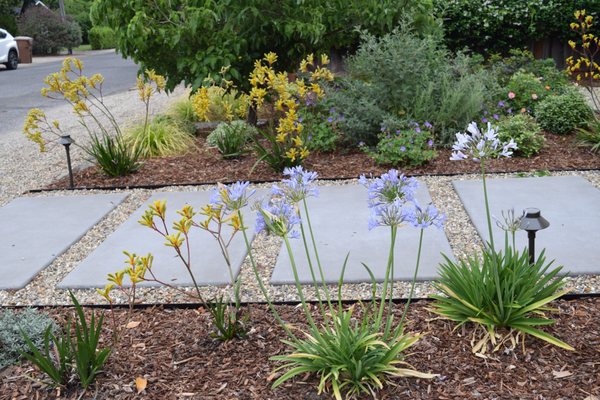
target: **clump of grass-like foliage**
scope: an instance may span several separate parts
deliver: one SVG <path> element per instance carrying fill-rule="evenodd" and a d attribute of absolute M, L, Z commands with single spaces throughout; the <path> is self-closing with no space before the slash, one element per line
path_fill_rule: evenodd
<path fill-rule="evenodd" d="M 194 138 L 186 130 L 184 126 L 173 118 L 161 115 L 156 117 L 150 122 L 146 128 L 142 125 L 137 126 L 127 132 L 125 137 L 127 142 L 134 152 L 139 152 L 141 157 L 147 158 L 174 155 L 185 153 L 194 146 Z"/>

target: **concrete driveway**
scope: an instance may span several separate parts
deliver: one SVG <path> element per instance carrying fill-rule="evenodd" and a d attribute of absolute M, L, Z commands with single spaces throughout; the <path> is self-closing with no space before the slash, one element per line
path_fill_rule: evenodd
<path fill-rule="evenodd" d="M 57 72 L 61 67 L 62 61 L 67 56 L 58 56 L 60 57 L 36 58 L 33 64 L 21 64 L 17 70 L 9 71 L 0 67 L 0 138 L 6 133 L 21 128 L 25 117 L 30 108 L 36 108 L 49 109 L 64 104 L 64 102 L 43 98 L 40 94 L 40 89 L 44 86 L 43 81 L 46 76 L 53 72 Z M 138 68 L 131 60 L 125 60 L 113 50 L 86 52 L 74 55 L 84 62 L 84 73 L 89 76 L 95 73 L 100 73 L 106 78 L 103 87 L 103 93 L 107 95 L 127 91 L 135 85 Z"/>

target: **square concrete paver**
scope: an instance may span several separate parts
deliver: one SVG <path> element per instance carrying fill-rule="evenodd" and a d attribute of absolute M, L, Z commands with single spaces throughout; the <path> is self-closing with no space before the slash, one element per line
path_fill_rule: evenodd
<path fill-rule="evenodd" d="M 141 255 L 152 253 L 154 257 L 153 270 L 158 279 L 179 286 L 192 286 L 193 282 L 181 260 L 177 256 L 173 248 L 165 246 L 165 239 L 156 232 L 138 223 L 148 205 L 157 200 L 166 200 L 167 208 L 167 226 L 171 230 L 173 222 L 181 217 L 175 212 L 187 204 L 194 207 L 195 211 L 199 212 L 201 207 L 209 203 L 210 191 L 201 192 L 175 192 L 155 194 L 113 233 L 59 284 L 59 288 L 76 288 L 103 287 L 107 282 L 107 274 L 123 269 L 125 260 L 124 250 Z M 209 233 L 199 228 L 191 228 L 190 237 L 192 270 L 199 285 L 224 285 L 230 282 L 229 273 L 217 242 Z M 246 255 L 246 248 L 241 233 L 236 235 L 229 248 L 234 276 L 238 275 L 242 262 Z M 246 225 L 253 225 L 254 217 L 250 215 L 251 212 L 247 206 L 244 215 Z M 203 221 L 203 215 L 196 215 L 196 221 Z M 145 281 L 142 285 L 156 285 Z M 248 234 L 253 235 L 254 230 L 250 228 Z M 228 226 L 225 232 L 231 232 Z M 259 197 L 258 191 L 254 197 Z"/>
<path fill-rule="evenodd" d="M 16 199 L 0 209 L 0 279 L 0 289 L 20 289 L 32 280 L 34 276 L 65 251 L 127 197 L 127 194 L 102 194 L 96 195 L 25 197 Z"/>
<path fill-rule="evenodd" d="M 573 274 L 588 274 L 600 272 L 600 191 L 582 177 L 574 176 L 496 179 L 488 179 L 487 183 L 491 214 L 501 219 L 501 211 L 513 208 L 518 216 L 526 208 L 537 208 L 541 210 L 541 215 L 549 221 L 551 225 L 546 229 L 536 233 L 536 253 L 545 248 L 548 260 L 556 259 L 555 265 L 565 265 L 564 271 Z M 489 237 L 485 214 L 484 198 L 481 180 L 452 181 L 465 208 L 481 237 L 487 241 Z M 516 237 L 517 249 L 524 250 L 527 245 L 527 232 L 518 230 Z M 504 246 L 504 232 L 493 223 L 494 240 L 497 246 Z"/>
<path fill-rule="evenodd" d="M 338 283 L 345 257 L 350 251 L 344 281 L 349 283 L 370 282 L 370 277 L 361 263 L 368 265 L 377 280 L 382 281 L 385 277 L 390 241 L 390 227 L 378 227 L 369 231 L 368 222 L 370 211 L 367 204 L 368 197 L 366 188 L 358 184 L 341 186 L 321 187 L 319 197 L 309 199 L 309 209 L 326 281 L 330 283 Z M 437 273 L 437 266 L 443 260 L 442 253 L 452 258 L 451 249 L 444 232 L 432 226 L 425 231 L 418 278 L 422 280 L 434 278 Z M 398 229 L 395 253 L 395 280 L 410 280 L 413 276 L 416 260 L 420 230 L 411 226 L 405 226 Z M 272 284 L 287 284 L 295 282 L 287 251 L 284 246 L 280 252 L 272 277 Z M 312 279 L 301 239 L 291 239 L 292 248 L 297 265 L 299 276 L 302 283 L 311 283 Z M 416 197 L 423 206 L 431 201 L 429 193 L 424 184 L 420 183 Z M 315 265 L 315 273 L 319 276 Z"/>

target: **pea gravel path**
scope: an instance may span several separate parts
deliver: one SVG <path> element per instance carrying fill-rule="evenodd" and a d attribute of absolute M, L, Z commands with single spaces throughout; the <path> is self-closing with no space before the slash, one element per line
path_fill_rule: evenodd
<path fill-rule="evenodd" d="M 56 285 L 83 260 L 154 193 L 162 191 L 198 191 L 211 190 L 211 186 L 190 186 L 155 190 L 132 190 L 130 196 L 102 221 L 87 233 L 83 238 L 38 275 L 26 288 L 16 291 L 0 291 L 0 305 L 46 305 L 69 304 L 68 293 L 63 290 L 56 289 Z M 451 184 L 452 180 L 461 179 L 479 179 L 479 175 L 463 175 L 450 177 L 440 176 L 420 177 L 428 187 L 433 201 L 448 217 L 445 229 L 454 255 L 459 258 L 478 250 L 481 244 L 477 233 Z M 269 282 L 281 245 L 280 239 L 259 234 L 253 243 L 253 250 L 264 282 Z M 141 288 L 137 298 L 143 303 L 195 302 L 183 293 L 164 288 Z M 241 268 L 242 290 L 242 300 L 249 302 L 262 301 L 262 297 L 247 258 Z M 598 276 L 581 276 L 568 279 L 573 291 L 579 293 L 600 292 L 600 280 Z M 268 286 L 268 290 L 273 300 L 297 302 L 295 286 L 290 285 Z M 347 299 L 370 298 L 370 284 L 345 284 L 342 296 Z M 600 171 L 586 171 L 584 172 L 560 172 L 552 175 L 577 175 L 583 177 L 600 189 Z M 104 303 L 94 290 L 75 290 L 76 294 L 82 303 Z M 434 292 L 429 281 L 417 284 L 416 297 L 425 297 Z M 209 298 L 216 295 L 229 293 L 231 288 L 203 287 L 202 292 Z M 395 297 L 404 297 L 408 295 L 409 282 L 401 282 L 395 286 Z M 70 192 L 45 192 L 34 196 L 69 196 Z M 332 181 L 320 184 L 335 185 L 356 184 L 355 180 L 348 181 Z M 106 191 L 81 191 L 76 194 L 106 193 Z M 512 177 L 516 174 L 497 174 L 493 178 Z M 307 297 L 315 299 L 311 289 L 307 288 Z M 126 300 L 117 296 L 118 303 Z M 268 187 L 265 183 L 255 187 Z M 116 271 L 122 266 L 115 266 Z"/>

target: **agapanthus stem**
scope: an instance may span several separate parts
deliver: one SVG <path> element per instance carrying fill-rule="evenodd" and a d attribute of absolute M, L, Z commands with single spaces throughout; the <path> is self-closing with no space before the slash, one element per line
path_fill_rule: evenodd
<path fill-rule="evenodd" d="M 303 292 L 302 287 L 300 283 L 294 256 L 287 236 L 283 236 L 284 242 L 289 256 L 292 269 L 294 277 L 295 285 L 297 289 L 298 295 L 309 323 L 316 333 L 319 329 L 317 328 L 311 313 L 306 302 Z"/>
<path fill-rule="evenodd" d="M 240 230 L 242 231 L 251 265 L 255 276 L 259 285 L 259 287 L 267 303 L 270 310 L 273 314 L 275 318 L 282 328 L 291 339 L 296 341 L 297 339 L 274 307 L 267 290 L 261 278 L 255 261 L 252 252 L 251 246 L 246 232 L 246 228 L 244 224 L 242 213 L 239 211 L 237 211 L 239 216 L 240 224 Z"/>
<path fill-rule="evenodd" d="M 485 163 L 483 159 L 481 161 L 481 170 L 483 185 L 484 197 L 487 221 L 489 238 L 489 243 L 493 252 L 495 252 L 494 239 L 492 230 L 492 226 L 491 217 L 488 198 L 485 169 Z"/>
<path fill-rule="evenodd" d="M 395 244 L 397 227 L 392 225 L 391 230 L 391 238 L 390 249 L 386 271 L 383 284 L 383 289 L 381 295 L 379 312 L 376 320 L 375 325 L 376 329 L 379 329 L 383 316 L 385 305 L 387 298 L 388 284 L 390 276 L 390 272 L 392 267 L 393 261 L 393 255 Z"/>
<path fill-rule="evenodd" d="M 403 329 L 404 322 L 413 296 L 419 268 L 420 264 L 420 260 L 423 240 L 424 229 L 420 229 L 420 233 L 418 251 L 415 269 L 411 285 L 409 296 L 408 296 L 404 311 L 402 315 L 400 323 L 397 329 L 396 334 L 401 333 Z"/>
<path fill-rule="evenodd" d="M 310 254 L 306 237 L 305 231 L 302 223 L 300 223 L 300 227 L 303 244 L 305 251 L 310 272 L 313 285 L 321 313 L 327 322 L 327 317 L 321 296 L 319 286 L 317 282 L 313 267 L 311 254 Z"/>

